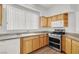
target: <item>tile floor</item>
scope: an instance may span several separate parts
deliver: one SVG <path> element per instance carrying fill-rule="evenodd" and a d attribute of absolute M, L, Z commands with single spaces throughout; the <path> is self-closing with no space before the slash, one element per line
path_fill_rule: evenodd
<path fill-rule="evenodd" d="M 45 47 L 44 47 L 31 53 L 32 54 L 64 54 L 62 53 L 57 51 L 47 46 Z"/>

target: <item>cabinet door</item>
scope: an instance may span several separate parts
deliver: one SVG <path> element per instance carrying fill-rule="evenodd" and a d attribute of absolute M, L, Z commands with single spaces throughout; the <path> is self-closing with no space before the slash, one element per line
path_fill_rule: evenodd
<path fill-rule="evenodd" d="M 62 39 L 62 51 L 65 52 L 65 49 L 66 45 L 65 47 L 66 42 L 66 38 L 63 34 Z"/>
<path fill-rule="evenodd" d="M 65 51 L 67 54 L 71 54 L 71 39 L 68 37 L 66 37 L 66 44 Z"/>
<path fill-rule="evenodd" d="M 41 17 L 40 24 L 41 27 L 47 27 L 47 23 L 48 25 L 47 21 L 48 22 L 46 17 Z"/>
<path fill-rule="evenodd" d="M 57 20 L 56 16 L 52 16 L 52 22 L 57 21 Z"/>
<path fill-rule="evenodd" d="M 52 19 L 52 17 L 48 17 L 48 27 L 51 27 Z"/>
<path fill-rule="evenodd" d="M 44 46 L 48 45 L 48 37 L 46 36 L 44 36 Z"/>
<path fill-rule="evenodd" d="M 64 22 L 64 26 L 67 27 L 68 25 L 68 13 L 65 13 L 63 16 Z"/>
<path fill-rule="evenodd" d="M 2 5 L 0 3 L 0 25 L 2 25 Z"/>
<path fill-rule="evenodd" d="M 58 20 L 61 20 L 59 21 L 63 20 L 63 14 L 59 14 L 58 16 Z"/>
<path fill-rule="evenodd" d="M 39 38 L 40 46 L 41 47 L 45 46 L 43 44 L 43 39 L 45 38 L 41 37 Z"/>
<path fill-rule="evenodd" d="M 39 48 L 39 38 L 34 38 L 33 41 L 33 51 Z"/>
<path fill-rule="evenodd" d="M 49 44 L 49 40 L 48 36 L 46 36 L 46 40 L 47 46 Z"/>
<path fill-rule="evenodd" d="M 72 40 L 72 54 L 79 54 L 79 42 L 74 40 Z"/>
<path fill-rule="evenodd" d="M 32 52 L 32 39 L 24 38 L 23 39 L 23 53 L 28 53 Z"/>

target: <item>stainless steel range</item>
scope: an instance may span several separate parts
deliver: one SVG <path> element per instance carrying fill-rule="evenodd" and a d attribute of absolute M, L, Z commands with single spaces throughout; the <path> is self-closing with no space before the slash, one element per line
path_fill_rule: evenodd
<path fill-rule="evenodd" d="M 62 34 L 65 34 L 65 30 L 63 29 L 54 29 L 54 31 L 50 33 L 49 34 L 49 47 L 50 47 L 58 51 L 61 51 L 61 44 Z"/>

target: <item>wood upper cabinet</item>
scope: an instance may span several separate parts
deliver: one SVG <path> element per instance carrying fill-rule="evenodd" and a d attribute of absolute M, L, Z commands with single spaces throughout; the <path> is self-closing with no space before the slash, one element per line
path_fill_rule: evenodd
<path fill-rule="evenodd" d="M 55 21 L 57 21 L 57 16 L 52 16 L 52 22 Z"/>
<path fill-rule="evenodd" d="M 40 26 L 43 27 L 47 27 L 48 25 L 48 21 L 47 17 L 42 16 L 40 19 Z"/>
<path fill-rule="evenodd" d="M 63 16 L 64 22 L 64 26 L 67 27 L 68 27 L 68 13 L 64 13 Z"/>
<path fill-rule="evenodd" d="M 23 54 L 32 52 L 32 38 L 30 37 L 26 38 L 26 37 L 22 38 L 21 39 L 22 43 L 21 44 L 21 53 L 23 53 Z"/>
<path fill-rule="evenodd" d="M 72 54 L 79 54 L 79 42 L 74 40 L 72 40 Z"/>
<path fill-rule="evenodd" d="M 60 14 L 58 15 L 52 16 L 52 22 L 59 21 L 63 21 L 64 25 L 64 27 L 68 27 L 68 13 L 62 13 L 64 14 Z"/>
<path fill-rule="evenodd" d="M 58 20 L 63 20 L 63 14 L 59 14 L 58 16 Z"/>
<path fill-rule="evenodd" d="M 39 45 L 39 37 L 38 36 L 34 38 L 33 39 L 33 51 L 39 48 L 40 48 Z"/>
<path fill-rule="evenodd" d="M 66 36 L 64 34 L 62 37 L 62 44 L 61 42 L 62 51 L 65 52 L 66 42 Z"/>
<path fill-rule="evenodd" d="M 67 54 L 71 54 L 71 46 L 72 42 L 71 44 L 71 38 L 67 37 L 66 38 L 65 44 L 66 43 L 65 47 L 65 51 Z"/>
<path fill-rule="evenodd" d="M 52 19 L 52 17 L 48 17 L 48 27 L 51 27 Z"/>
<path fill-rule="evenodd" d="M 2 5 L 0 3 L 0 25 L 2 25 Z"/>
<path fill-rule="evenodd" d="M 68 27 L 68 13 L 62 13 L 64 14 L 53 15 L 55 16 L 46 17 L 42 16 L 40 20 L 40 26 L 43 27 L 51 27 L 51 23 L 52 23 L 56 21 L 63 21 L 64 27 Z"/>

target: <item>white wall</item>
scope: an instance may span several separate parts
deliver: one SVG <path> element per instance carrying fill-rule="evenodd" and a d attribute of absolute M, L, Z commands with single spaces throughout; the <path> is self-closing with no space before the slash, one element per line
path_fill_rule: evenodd
<path fill-rule="evenodd" d="M 76 6 L 76 11 L 75 9 L 76 13 L 76 33 L 79 33 L 79 4 L 77 5 Z"/>
<path fill-rule="evenodd" d="M 62 13 L 67 12 L 71 12 L 72 11 L 70 7 L 70 5 L 65 4 L 67 5 L 63 4 L 65 5 L 62 4 L 60 5 L 52 6 L 52 8 L 44 12 L 43 11 L 43 15 L 48 16 L 50 16 Z"/>
<path fill-rule="evenodd" d="M 2 26 L 0 26 L 0 32 L 2 30 Z"/>
<path fill-rule="evenodd" d="M 76 33 L 79 33 L 79 12 L 76 12 Z"/>
<path fill-rule="evenodd" d="M 74 12 L 70 12 L 68 15 L 68 27 L 66 28 L 66 32 L 75 33 L 76 31 L 76 16 Z"/>

